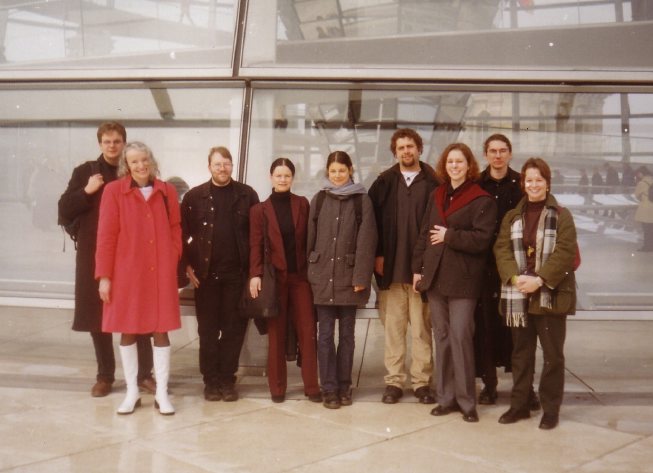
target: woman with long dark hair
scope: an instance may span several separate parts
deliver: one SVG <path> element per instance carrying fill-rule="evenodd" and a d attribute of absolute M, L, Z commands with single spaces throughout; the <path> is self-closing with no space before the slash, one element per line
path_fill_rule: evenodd
<path fill-rule="evenodd" d="M 250 209 L 250 252 L 249 287 L 252 298 L 258 297 L 262 282 L 265 238 L 269 243 L 269 258 L 276 271 L 277 292 L 280 310 L 278 316 L 267 320 L 269 342 L 268 349 L 268 381 L 271 397 L 274 402 L 284 402 L 286 393 L 287 381 L 286 352 L 291 329 L 296 334 L 301 364 L 301 372 L 304 385 L 304 393 L 311 401 L 320 402 L 321 398 L 317 372 L 316 339 L 316 324 L 310 286 L 307 279 L 306 241 L 309 210 L 308 200 L 291 192 L 295 171 L 295 165 L 287 157 L 274 160 L 270 168 L 270 179 L 273 187 L 271 196 L 263 202 L 255 205 Z"/>
<path fill-rule="evenodd" d="M 313 197 L 310 210 L 308 234 L 308 246 L 309 280 L 312 287 L 318 318 L 318 362 L 324 407 L 333 409 L 353 404 L 351 391 L 353 359 L 355 345 L 354 336 L 356 309 L 367 302 L 371 289 L 371 281 L 377 241 L 377 233 L 372 204 L 363 185 L 353 182 L 353 165 L 350 157 L 345 151 L 335 151 L 328 156 L 326 166 L 326 179 L 320 192 Z M 334 336 L 336 321 L 338 321 L 338 346 L 336 351 Z"/>

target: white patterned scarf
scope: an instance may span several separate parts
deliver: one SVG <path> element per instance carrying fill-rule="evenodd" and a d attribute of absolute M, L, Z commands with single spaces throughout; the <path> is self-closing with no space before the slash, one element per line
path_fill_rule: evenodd
<path fill-rule="evenodd" d="M 501 310 L 506 320 L 506 325 L 510 327 L 527 327 L 527 320 L 528 302 L 530 297 L 535 297 L 538 293 L 528 294 L 522 294 L 510 281 L 506 284 L 502 282 L 501 291 Z M 536 256 L 535 271 L 537 272 L 542 265 L 549 257 L 554 250 L 556 238 L 558 213 L 556 207 L 545 207 L 541 213 L 536 232 Z M 523 216 L 514 221 L 510 228 L 510 235 L 513 252 L 520 274 L 525 274 L 527 270 L 527 260 L 523 245 Z M 551 290 L 544 284 L 539 291 L 540 307 L 552 309 L 552 297 Z"/>

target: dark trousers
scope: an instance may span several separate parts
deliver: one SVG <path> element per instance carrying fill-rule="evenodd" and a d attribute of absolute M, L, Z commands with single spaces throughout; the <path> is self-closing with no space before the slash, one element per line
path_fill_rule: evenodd
<path fill-rule="evenodd" d="M 536 315 L 528 314 L 527 327 L 512 328 L 513 343 L 514 347 L 512 356 L 513 374 L 513 387 L 511 397 L 511 407 L 520 410 L 528 410 L 529 393 L 533 383 L 536 349 L 538 337 L 542 346 L 544 361 L 539 386 L 539 395 L 544 413 L 558 414 L 562 402 L 564 391 L 565 360 L 563 351 L 566 334 L 566 316 L 552 315 Z"/>
<path fill-rule="evenodd" d="M 653 223 L 642 223 L 643 233 L 643 243 L 642 250 L 649 251 L 653 251 Z"/>
<path fill-rule="evenodd" d="M 500 283 L 498 275 L 491 274 L 485 276 L 483 289 L 476 308 L 475 317 L 474 347 L 475 353 L 476 375 L 482 378 L 484 385 L 490 388 L 497 388 L 497 367 L 504 366 L 507 372 L 511 371 L 512 338 L 510 328 L 506 327 L 503 320 L 498 311 L 500 291 Z"/>
<path fill-rule="evenodd" d="M 316 305 L 318 320 L 318 362 L 322 392 L 345 392 L 349 390 L 352 384 L 352 377 L 353 359 L 355 347 L 355 326 L 356 306 L 334 306 Z M 335 344 L 335 328 L 336 320 L 339 320 L 338 332 L 339 336 L 337 351 Z"/>
<path fill-rule="evenodd" d="M 427 293 L 435 341 L 436 371 L 436 386 L 438 403 L 444 407 L 450 407 L 457 403 L 464 412 L 469 412 L 476 407 L 475 384 L 475 373 L 473 339 L 475 326 L 474 321 L 474 310 L 478 300 L 467 298 L 452 298 L 441 295 L 436 288 L 432 288 Z"/>
<path fill-rule="evenodd" d="M 241 350 L 244 341 L 248 320 L 239 316 L 238 311 L 238 305 L 243 289 L 243 282 L 240 277 L 232 279 L 221 279 L 210 277 L 201 281 L 199 287 L 195 289 L 196 314 L 198 323 L 200 372 L 206 385 L 218 386 L 222 384 L 234 384 Z"/>
<path fill-rule="evenodd" d="M 304 391 L 306 395 L 319 394 L 320 390 L 318 382 L 316 340 L 316 324 L 311 289 L 307 280 L 296 275 L 277 270 L 277 289 L 279 298 L 280 310 L 278 316 L 267 320 L 269 344 L 268 348 L 268 382 L 271 395 L 276 396 L 285 394 L 287 385 L 286 347 L 288 334 L 289 317 L 296 333 L 301 360 L 301 373 L 304 385 Z"/>
<path fill-rule="evenodd" d="M 95 351 L 98 368 L 96 379 L 112 383 L 115 381 L 115 360 L 113 344 L 113 334 L 101 332 L 89 332 L 92 338 Z M 138 381 L 141 381 L 152 376 L 153 361 L 152 348 L 150 339 L 150 335 L 139 335 L 137 339 L 138 363 Z"/>

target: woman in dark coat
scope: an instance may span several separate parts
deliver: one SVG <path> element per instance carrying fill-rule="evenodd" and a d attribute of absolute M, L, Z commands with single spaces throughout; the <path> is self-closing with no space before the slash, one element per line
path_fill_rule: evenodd
<path fill-rule="evenodd" d="M 371 289 L 371 281 L 377 241 L 377 233 L 372 204 L 363 185 L 354 183 L 352 179 L 353 169 L 351 158 L 344 151 L 335 151 L 327 157 L 327 179 L 321 191 L 311 201 L 308 232 L 308 277 L 311 284 L 318 317 L 318 362 L 324 407 L 336 408 L 352 403 L 351 391 L 354 348 L 354 334 L 356 309 L 367 302 Z M 338 322 L 339 344 L 336 352 L 334 336 L 336 319 Z"/>
<path fill-rule="evenodd" d="M 540 158 L 529 158 L 522 167 L 521 182 L 526 195 L 517 206 L 504 217 L 494 250 L 502 285 L 500 310 L 512 332 L 513 344 L 512 360 L 513 384 L 510 409 L 500 417 L 499 423 L 508 424 L 530 417 L 528 399 L 533 380 L 536 348 L 538 337 L 543 350 L 544 362 L 539 385 L 539 391 L 543 412 L 540 429 L 556 428 L 564 391 L 564 343 L 566 332 L 566 316 L 575 313 L 576 298 L 575 265 L 577 244 L 575 224 L 569 210 L 558 206 L 556 199 L 550 194 L 551 172 L 546 162 Z"/>
<path fill-rule="evenodd" d="M 287 385 L 286 352 L 290 325 L 297 336 L 305 394 L 312 401 L 320 403 L 322 399 L 318 382 L 316 344 L 316 325 L 311 290 L 307 277 L 306 245 L 309 204 L 307 199 L 291 193 L 291 187 L 295 173 L 295 165 L 288 158 L 278 158 L 271 164 L 270 173 L 273 190 L 269 198 L 263 202 L 255 205 L 250 210 L 250 232 L 249 285 L 251 296 L 256 299 L 261 288 L 264 258 L 264 238 L 269 242 L 270 260 L 276 271 L 277 292 L 280 310 L 278 316 L 267 320 L 269 342 L 268 349 L 268 380 L 271 397 L 274 402 L 284 402 Z"/>
<path fill-rule="evenodd" d="M 474 182 L 480 175 L 478 165 L 469 147 L 461 143 L 454 143 L 445 148 L 436 167 L 436 173 L 443 182 L 433 193 L 427 208 L 422 227 L 413 255 L 413 289 L 427 294 L 436 346 L 436 361 L 438 405 L 431 411 L 432 415 L 441 416 L 460 409 L 466 422 L 477 422 L 473 336 L 474 332 L 474 311 L 480 292 L 487 251 L 493 238 L 497 210 L 494 200 Z"/>

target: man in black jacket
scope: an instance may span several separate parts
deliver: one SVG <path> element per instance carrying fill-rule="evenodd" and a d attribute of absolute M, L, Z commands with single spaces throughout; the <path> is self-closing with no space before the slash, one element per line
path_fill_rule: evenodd
<path fill-rule="evenodd" d="M 233 162 L 229 150 L 224 147 L 214 147 L 209 151 L 208 164 L 212 179 L 186 192 L 181 205 L 183 240 L 183 258 L 189 278 L 195 289 L 195 300 L 199 339 L 199 363 L 205 386 L 203 395 L 207 401 L 235 401 L 239 398 L 235 385 L 239 359 L 248 321 L 238 315 L 238 305 L 248 273 L 249 251 L 249 208 L 260 201 L 257 194 L 250 186 L 232 180 Z"/>
<path fill-rule="evenodd" d="M 475 335 L 474 339 L 477 376 L 481 376 L 484 386 L 479 396 L 479 404 L 495 404 L 497 397 L 497 378 L 496 367 L 505 367 L 506 371 L 511 371 L 512 339 L 510 329 L 504 326 L 502 319 L 498 312 L 501 285 L 492 248 L 496 239 L 504 215 L 518 204 L 523 195 L 520 183 L 521 175 L 509 167 L 512 156 L 512 144 L 504 134 L 493 134 L 484 141 L 484 155 L 489 165 L 481 174 L 479 185 L 494 198 L 497 205 L 497 218 L 493 241 L 488 254 L 483 287 L 475 315 Z M 530 405 L 532 410 L 539 410 L 539 400 L 532 388 Z"/>
<path fill-rule="evenodd" d="M 421 403 L 430 404 L 436 402 L 430 387 L 433 369 L 431 323 L 427 305 L 412 289 L 411 255 L 419 233 L 421 222 L 431 193 L 437 186 L 434 169 L 419 160 L 424 147 L 420 135 L 412 129 L 399 129 L 392 135 L 390 149 L 398 162 L 379 175 L 368 191 L 374 207 L 378 233 L 378 240 L 375 263 L 375 277 L 378 285 L 379 315 L 384 325 L 385 339 L 384 362 L 387 372 L 384 378 L 386 386 L 381 402 L 394 405 L 402 396 L 407 376 L 405 364 L 407 330 L 410 323 L 412 360 L 410 366 L 410 381 L 415 395 Z"/>
<path fill-rule="evenodd" d="M 115 122 L 107 122 L 100 125 L 96 133 L 101 154 L 95 161 L 88 161 L 75 168 L 67 188 L 60 198 L 58 205 L 60 222 L 69 223 L 78 220 L 75 289 L 75 304 L 73 330 L 90 332 L 94 346 L 98 368 L 95 383 L 91 391 L 92 397 L 102 397 L 111 393 L 115 371 L 115 362 L 112 333 L 102 333 L 102 302 L 99 297 L 98 283 L 95 279 L 95 254 L 100 202 L 104 185 L 116 179 L 118 164 L 126 143 L 126 130 L 122 124 Z M 151 374 L 152 368 L 152 350 L 149 336 L 145 335 L 137 337 L 138 356 L 138 386 L 145 391 L 153 394 L 157 388 Z"/>

